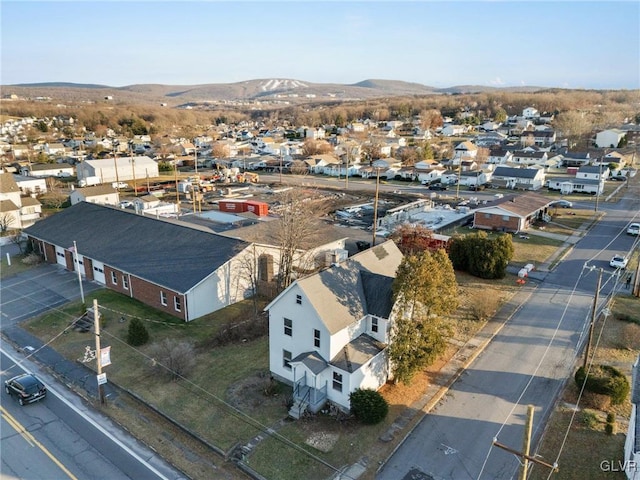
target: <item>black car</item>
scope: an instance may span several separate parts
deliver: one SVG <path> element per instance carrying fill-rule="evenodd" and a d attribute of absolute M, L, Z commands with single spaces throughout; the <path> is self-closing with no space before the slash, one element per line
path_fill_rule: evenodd
<path fill-rule="evenodd" d="M 428 189 L 430 190 L 443 191 L 448 189 L 448 187 L 447 186 L 440 183 L 435 183 L 430 185 L 429 185 Z"/>
<path fill-rule="evenodd" d="M 5 392 L 11 396 L 16 395 L 20 404 L 23 405 L 40 400 L 46 397 L 47 390 L 45 386 L 35 375 L 26 373 L 14 377 L 6 381 L 5 382 Z"/>

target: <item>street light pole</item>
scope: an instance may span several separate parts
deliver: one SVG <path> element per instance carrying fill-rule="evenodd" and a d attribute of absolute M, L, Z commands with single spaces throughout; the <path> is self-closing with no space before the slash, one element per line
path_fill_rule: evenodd
<path fill-rule="evenodd" d="M 602 164 L 604 157 L 606 154 L 606 148 L 603 155 L 600 159 L 599 164 L 599 169 L 598 182 L 596 192 L 595 204 L 594 211 L 597 212 L 598 210 L 599 199 L 600 193 L 600 188 L 603 182 L 602 181 Z"/>
<path fill-rule="evenodd" d="M 78 277 L 79 286 L 81 297 L 82 304 L 84 305 L 85 302 L 83 289 L 82 280 L 79 264 L 79 253 L 78 253 L 76 241 L 74 239 L 73 244 L 73 251 L 76 269 Z"/>

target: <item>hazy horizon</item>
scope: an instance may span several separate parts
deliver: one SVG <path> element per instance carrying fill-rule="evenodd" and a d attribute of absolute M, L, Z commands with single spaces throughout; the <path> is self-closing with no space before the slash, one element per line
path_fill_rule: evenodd
<path fill-rule="evenodd" d="M 305 82 L 351 85 L 367 79 L 403 81 L 439 88 L 466 85 L 497 87 L 529 86 L 576 89 L 640 89 L 640 2 L 565 1 L 551 2 L 531 1 L 479 1 L 341 2 L 203 1 L 197 2 L 141 1 L 64 2 L 2 1 L 1 84 L 63 83 L 96 84 L 117 87 L 141 84 L 188 85 L 235 83 L 257 79 L 290 79 Z"/>

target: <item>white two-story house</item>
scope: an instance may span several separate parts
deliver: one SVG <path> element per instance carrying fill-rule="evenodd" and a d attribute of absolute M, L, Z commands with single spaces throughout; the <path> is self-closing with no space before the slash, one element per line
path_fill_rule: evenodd
<path fill-rule="evenodd" d="M 322 271 L 297 280 L 272 301 L 265 309 L 269 314 L 269 350 L 271 376 L 293 386 L 294 404 L 290 411 L 291 416 L 298 418 L 306 409 L 317 413 L 328 401 L 346 412 L 350 409 L 349 394 L 359 388 L 379 389 L 389 378 L 389 370 L 386 349 L 389 339 L 393 307 L 392 284 L 403 255 L 392 241 L 387 241 L 355 255 Z"/>

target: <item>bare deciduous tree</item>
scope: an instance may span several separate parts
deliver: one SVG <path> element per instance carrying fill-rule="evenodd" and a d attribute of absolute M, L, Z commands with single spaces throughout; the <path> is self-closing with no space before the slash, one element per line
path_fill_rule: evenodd
<path fill-rule="evenodd" d="M 187 376 L 193 369 L 195 365 L 195 355 L 194 346 L 191 342 L 185 341 L 181 341 L 171 338 L 167 338 L 161 342 L 153 344 L 150 348 L 150 355 L 153 359 L 152 367 L 162 375 L 169 378 L 174 379 Z"/>
<path fill-rule="evenodd" d="M 14 233 L 10 238 L 12 244 L 16 245 L 19 249 L 20 254 L 22 255 L 27 252 L 25 252 L 27 243 L 25 239 L 23 238 L 21 229 L 17 229 Z"/>
<path fill-rule="evenodd" d="M 290 285 L 293 280 L 295 268 L 303 268 L 309 260 L 304 258 L 302 248 L 306 241 L 315 236 L 314 223 L 315 214 L 312 200 L 301 191 L 291 190 L 283 193 L 282 202 L 283 206 L 278 220 L 277 239 L 280 250 L 278 282 L 278 292 L 282 291 Z"/>
<path fill-rule="evenodd" d="M 0 231 L 2 232 L 6 232 L 14 221 L 16 219 L 15 218 L 12 213 L 4 212 L 0 214 Z"/>
<path fill-rule="evenodd" d="M 41 202 L 53 208 L 57 209 L 61 208 L 63 204 L 67 201 L 68 195 L 64 190 L 60 181 L 53 177 L 49 177 L 46 181 L 47 187 L 47 193 L 43 194 L 40 198 Z"/>
<path fill-rule="evenodd" d="M 426 130 L 435 128 L 443 126 L 443 121 L 442 116 L 439 110 L 433 109 L 428 110 L 424 110 L 420 112 L 420 121 L 422 129 Z"/>
<path fill-rule="evenodd" d="M 299 160 L 294 160 L 290 168 L 292 174 L 299 175 L 305 175 L 309 174 L 309 168 L 307 164 L 303 161 Z"/>
<path fill-rule="evenodd" d="M 216 158 L 225 158 L 229 157 L 230 151 L 229 145 L 223 142 L 217 142 L 212 145 L 212 156 Z"/>
<path fill-rule="evenodd" d="M 324 154 L 331 153 L 332 149 L 331 145 L 327 142 L 323 140 L 306 139 L 303 144 L 302 151 L 305 156 Z"/>
<path fill-rule="evenodd" d="M 592 116 L 586 112 L 574 111 L 568 111 L 558 114 L 553 123 L 562 135 L 568 139 L 570 148 L 574 145 L 583 147 L 587 147 L 588 139 L 592 130 L 594 123 Z"/>

